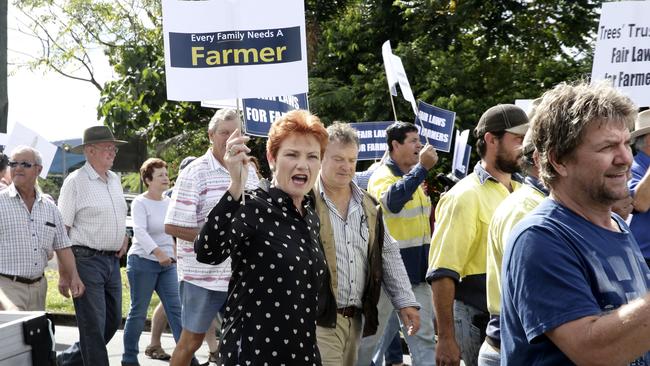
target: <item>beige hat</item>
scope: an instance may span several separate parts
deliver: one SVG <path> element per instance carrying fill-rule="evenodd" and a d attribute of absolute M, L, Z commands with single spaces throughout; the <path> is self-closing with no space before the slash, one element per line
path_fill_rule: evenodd
<path fill-rule="evenodd" d="M 638 114 L 637 120 L 635 122 L 635 129 L 631 134 L 631 138 L 634 139 L 643 135 L 650 133 L 650 110 L 646 110 Z"/>

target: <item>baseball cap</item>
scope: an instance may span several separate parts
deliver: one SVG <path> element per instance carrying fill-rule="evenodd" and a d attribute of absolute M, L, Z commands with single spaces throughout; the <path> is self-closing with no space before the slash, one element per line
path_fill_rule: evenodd
<path fill-rule="evenodd" d="M 507 131 L 508 132 L 520 135 L 524 135 L 528 128 L 529 119 L 524 110 L 512 104 L 500 104 L 490 108 L 483 113 L 474 131 L 475 137 L 480 137 L 489 132 Z"/>

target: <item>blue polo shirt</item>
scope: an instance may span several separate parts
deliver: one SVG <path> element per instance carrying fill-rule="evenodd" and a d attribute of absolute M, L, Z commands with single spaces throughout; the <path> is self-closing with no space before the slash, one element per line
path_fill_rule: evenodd
<path fill-rule="evenodd" d="M 630 225 L 630 229 L 638 244 L 645 259 L 650 259 L 650 210 L 644 213 L 634 211 Z M 631 170 L 632 176 L 628 184 L 629 188 L 634 196 L 636 193 L 636 188 L 650 166 L 650 156 L 641 151 L 639 151 L 634 158 Z"/>

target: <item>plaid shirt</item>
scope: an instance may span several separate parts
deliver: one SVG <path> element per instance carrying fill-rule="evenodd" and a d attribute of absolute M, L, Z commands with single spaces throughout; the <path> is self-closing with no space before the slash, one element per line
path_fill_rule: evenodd
<path fill-rule="evenodd" d="M 0 192 L 0 273 L 35 279 L 42 276 L 48 261 L 48 254 L 55 250 L 63 249 L 70 246 L 70 241 L 66 233 L 60 213 L 54 203 L 44 197 L 37 191 L 31 214 L 13 184 Z"/>
<path fill-rule="evenodd" d="M 164 223 L 188 228 L 201 228 L 206 220 L 207 215 L 223 196 L 230 185 L 230 176 L 226 168 L 219 163 L 209 149 L 204 155 L 196 159 L 181 172 L 172 194 L 172 201 L 169 206 Z M 194 250 L 194 243 L 177 238 L 177 256 L 178 264 L 177 269 L 179 281 L 185 281 L 200 287 L 215 291 L 227 292 L 231 274 L 231 263 L 230 258 L 218 265 L 210 265 L 197 262 Z M 250 163 L 246 188 L 251 189 L 257 188 L 259 181 L 253 167 Z"/>
<path fill-rule="evenodd" d="M 70 174 L 65 180 L 61 189 L 59 200 L 59 207 L 65 225 L 70 227 L 69 235 L 73 245 L 86 246 L 98 250 L 116 251 L 121 249 L 126 232 L 126 221 L 127 207 L 119 177 L 113 171 L 108 171 L 108 179 L 105 183 L 87 161 L 84 166 Z"/>

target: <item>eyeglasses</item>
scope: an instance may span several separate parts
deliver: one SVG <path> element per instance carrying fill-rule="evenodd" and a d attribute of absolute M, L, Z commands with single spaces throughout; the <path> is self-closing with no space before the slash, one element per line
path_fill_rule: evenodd
<path fill-rule="evenodd" d="M 37 164 L 24 161 L 20 162 L 14 161 L 9 161 L 8 165 L 12 168 L 16 168 L 19 164 L 22 167 L 28 169 L 33 167 L 31 166 L 39 165 Z"/>
<path fill-rule="evenodd" d="M 104 151 L 109 152 L 117 153 L 119 150 L 119 148 L 115 146 L 108 146 L 110 147 L 103 146 L 105 147 L 98 146 L 94 146 L 96 149 Z"/>

